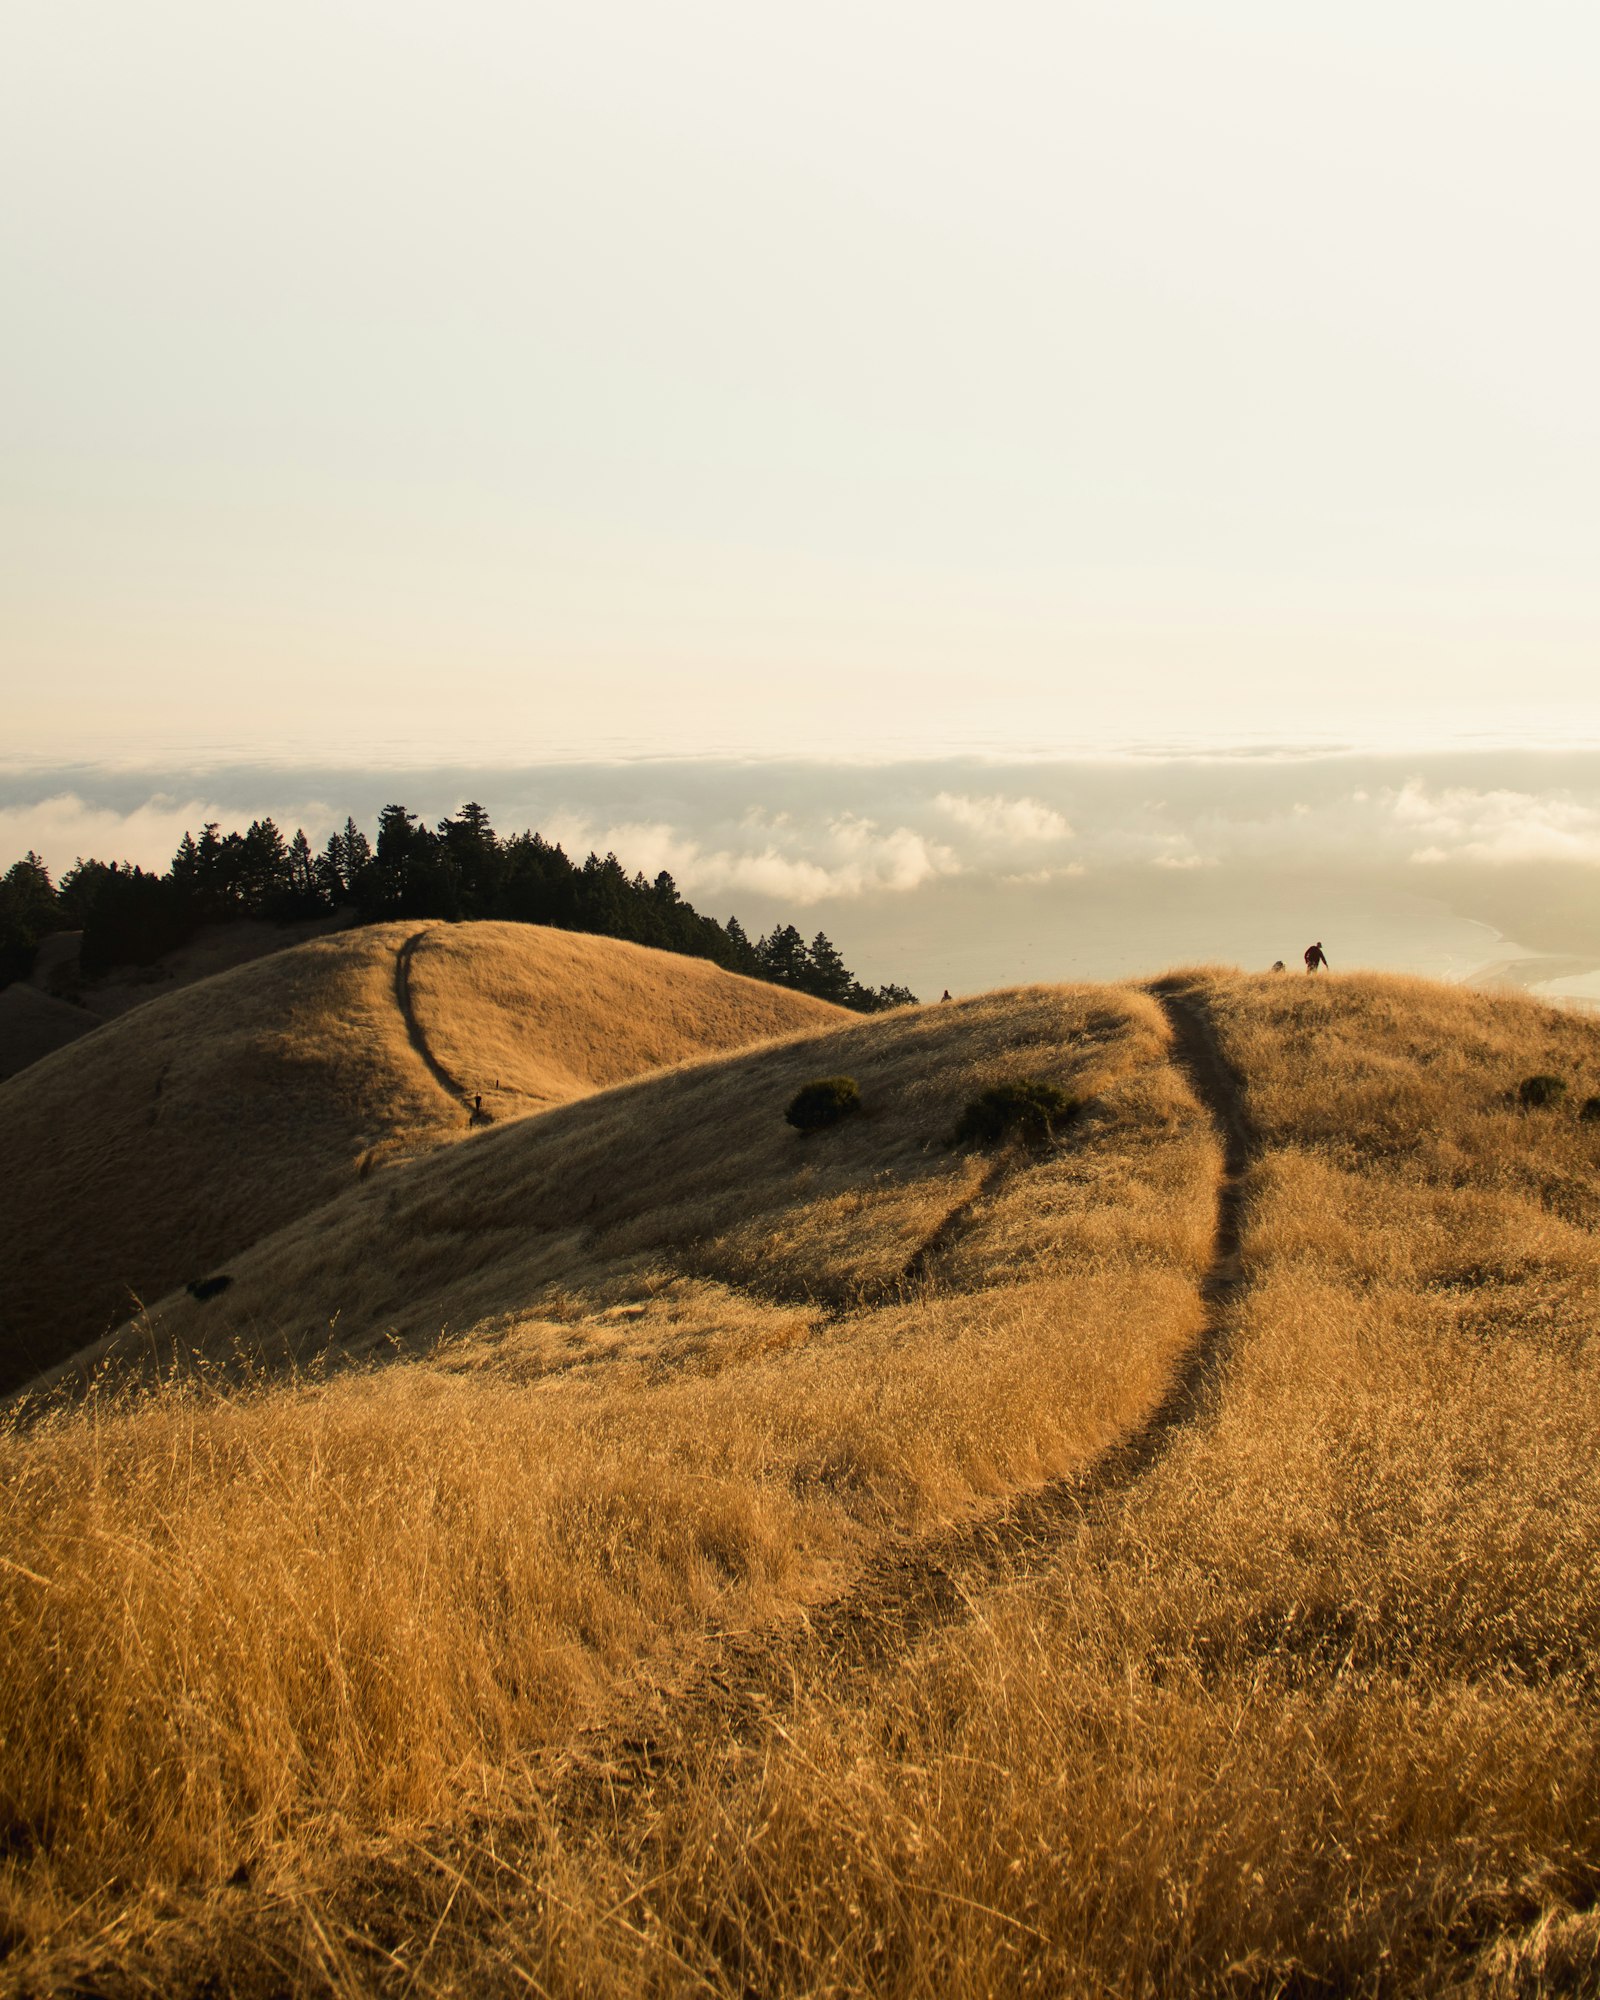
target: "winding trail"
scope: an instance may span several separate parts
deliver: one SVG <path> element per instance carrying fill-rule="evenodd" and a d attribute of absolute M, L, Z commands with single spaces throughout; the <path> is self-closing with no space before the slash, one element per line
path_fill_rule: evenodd
<path fill-rule="evenodd" d="M 934 1265 L 943 1252 L 968 1230 L 980 1206 L 1008 1175 L 1014 1163 L 1013 1155 L 1007 1152 L 999 1155 L 987 1168 L 971 1191 L 952 1207 L 908 1261 L 896 1281 L 895 1290 L 902 1296 L 928 1282 Z"/>
<path fill-rule="evenodd" d="M 932 1267 L 940 1256 L 971 1227 L 982 1204 L 1009 1175 L 1017 1163 L 1017 1155 L 1008 1149 L 987 1165 L 971 1188 L 945 1213 L 897 1272 L 873 1282 L 864 1282 L 834 1295 L 808 1287 L 756 1283 L 748 1278 L 734 1278 L 708 1258 L 688 1253 L 680 1257 L 679 1266 L 685 1276 L 705 1278 L 755 1303 L 799 1308 L 812 1314 L 818 1327 L 836 1326 L 863 1312 L 909 1298 L 932 1281 Z"/>
<path fill-rule="evenodd" d="M 931 1536 L 893 1539 L 837 1599 L 813 1608 L 790 1629 L 712 1636 L 707 1655 L 686 1670 L 675 1689 L 653 1689 L 633 1710 L 629 1721 L 606 1724 L 561 1756 L 551 1778 L 564 1821 L 615 1821 L 640 1786 L 647 1792 L 676 1765 L 688 1740 L 712 1730 L 726 1741 L 749 1744 L 794 1698 L 801 1674 L 823 1671 L 834 1690 L 902 1658 L 930 1633 L 965 1616 L 982 1590 L 1041 1572 L 1068 1538 L 1103 1525 L 1184 1432 L 1211 1411 L 1227 1363 L 1235 1297 L 1241 1285 L 1240 1225 L 1252 1151 L 1239 1080 L 1224 1058 L 1199 984 L 1173 979 L 1150 986 L 1172 1029 L 1172 1054 L 1215 1126 L 1224 1151 L 1211 1253 L 1201 1289 L 1205 1312 L 1202 1328 L 1162 1399 L 1134 1434 L 1102 1455 L 1083 1475 L 1059 1478 Z M 916 1260 L 920 1273 L 1004 1170 L 999 1163 L 946 1221 Z"/>
<path fill-rule="evenodd" d="M 411 966 L 418 945 L 427 934 L 426 930 L 418 930 L 402 944 L 397 955 L 395 977 L 395 998 L 412 1046 L 438 1087 L 459 1104 L 466 1101 L 468 1094 L 462 1084 L 437 1060 L 430 1047 L 415 1011 L 411 990 Z"/>
<path fill-rule="evenodd" d="M 694 1744 L 721 1746 L 729 1778 L 783 1731 L 807 1684 L 846 1700 L 930 1635 L 966 1621 L 986 1588 L 1042 1574 L 1066 1546 L 1113 1523 L 1135 1487 L 1191 1427 L 1209 1418 L 1225 1372 L 1240 1272 L 1240 1227 L 1253 1147 L 1238 1080 L 1220 1050 L 1201 982 L 1173 979 L 1149 987 L 1171 1026 L 1170 1052 L 1215 1125 L 1224 1152 L 1210 1255 L 1201 1286 L 1203 1326 L 1164 1396 L 1137 1431 L 1078 1477 L 1060 1479 L 932 1536 L 892 1540 L 839 1597 L 776 1629 L 701 1635 L 697 1653 L 673 1667 L 659 1657 L 641 1666 L 633 1696 L 621 1690 L 608 1718 L 523 1768 L 538 1801 L 528 1818 L 535 1831 L 557 1825 L 574 1844 L 593 1840 L 642 1856 L 676 1783 L 719 1783 L 714 1771 L 695 1771 L 685 1754 Z M 335 1903 L 323 1911 L 338 1935 L 354 1944 L 373 1938 L 372 1990 L 389 1985 L 388 1972 L 406 1973 L 409 1994 L 461 1890 L 499 1922 L 507 1893 L 527 1923 L 549 1899 L 545 1886 L 514 1864 L 516 1832 L 507 1851 L 506 1801 L 466 1815 L 440 1859 L 429 1846 L 405 1839 L 342 1867 Z M 929 1282 L 940 1251 L 962 1231 L 1005 1170 L 1000 1161 L 942 1221 L 914 1260 L 914 1280 Z M 281 1964 L 303 1956 L 326 1977 L 328 1943 L 320 1922 L 311 1946 L 298 1939 L 288 1906 L 264 1926 L 280 1925 Z M 408 975 L 416 937 L 402 948 L 395 987 L 414 1045 L 443 1090 L 458 1088 L 432 1056 L 409 1008 Z M 239 1935 L 258 1967 L 265 1934 L 253 1927 Z M 418 1887 L 418 1856 L 431 1865 L 427 1888 Z M 399 1947 L 420 1947 L 420 1963 L 401 1959 Z M 436 1884 L 450 1882 L 441 1915 Z"/>

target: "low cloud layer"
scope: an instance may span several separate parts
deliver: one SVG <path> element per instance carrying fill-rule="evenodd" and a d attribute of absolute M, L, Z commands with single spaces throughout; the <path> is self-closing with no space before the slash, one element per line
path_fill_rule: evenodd
<path fill-rule="evenodd" d="M 909 957 L 942 986 L 948 962 L 978 982 L 1146 966 L 1184 946 L 1254 962 L 1295 951 L 1297 934 L 1345 925 L 1346 957 L 1460 974 L 1510 938 L 1512 950 L 1600 954 L 1600 930 L 1586 913 L 1600 898 L 1600 754 L 1483 753 L 1423 759 L 1185 759 L 1002 766 L 954 761 L 871 766 L 667 762 L 520 769 L 290 770 L 236 765 L 207 772 L 67 770 L 0 773 L 0 865 L 32 847 L 61 875 L 79 854 L 164 866 L 182 834 L 213 818 L 228 827 L 265 813 L 320 842 L 349 812 L 368 828 L 391 798 L 434 820 L 476 797 L 503 833 L 534 826 L 576 855 L 613 850 L 630 870 L 669 871 L 701 907 L 762 927 L 789 915 L 850 945 L 866 976 L 904 977 Z"/>

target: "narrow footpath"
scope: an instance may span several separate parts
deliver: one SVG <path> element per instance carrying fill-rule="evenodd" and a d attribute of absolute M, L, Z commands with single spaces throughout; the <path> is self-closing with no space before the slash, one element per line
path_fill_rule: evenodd
<path fill-rule="evenodd" d="M 1165 980 L 1149 989 L 1172 1025 L 1172 1053 L 1215 1125 L 1224 1152 L 1211 1255 L 1201 1289 L 1206 1314 L 1201 1331 L 1162 1399 L 1133 1436 L 1103 1455 L 1082 1475 L 1057 1479 L 933 1536 L 896 1541 L 874 1558 L 841 1597 L 811 1609 L 792 1629 L 712 1637 L 706 1654 L 670 1694 L 653 1691 L 625 1724 L 610 1725 L 564 1756 L 554 1784 L 573 1820 L 615 1815 L 630 1792 L 672 1771 L 688 1738 L 711 1730 L 726 1739 L 749 1742 L 790 1701 L 800 1680 L 823 1669 L 831 1686 L 879 1672 L 941 1627 L 964 1619 L 983 1590 L 1042 1572 L 1066 1541 L 1105 1521 L 1189 1428 L 1209 1413 L 1225 1372 L 1235 1296 L 1241 1284 L 1240 1225 L 1252 1151 L 1239 1081 L 1224 1059 L 1199 985 Z"/>
<path fill-rule="evenodd" d="M 426 930 L 418 930 L 401 945 L 396 959 L 395 996 L 411 1045 L 426 1067 L 436 1084 L 458 1104 L 466 1103 L 468 1095 L 464 1086 L 437 1060 L 429 1045 L 416 1013 L 411 990 L 411 967 L 417 948 L 427 934 Z"/>

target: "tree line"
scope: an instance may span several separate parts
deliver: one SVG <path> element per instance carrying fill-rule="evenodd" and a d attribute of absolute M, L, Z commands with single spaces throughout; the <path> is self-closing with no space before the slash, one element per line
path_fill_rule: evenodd
<path fill-rule="evenodd" d="M 628 874 L 613 852 L 577 863 L 535 831 L 500 838 L 481 804 L 470 802 L 431 827 L 398 803 L 384 807 L 372 842 L 351 818 L 316 851 L 302 828 L 287 839 L 270 817 L 225 834 L 209 821 L 197 839 L 186 831 L 166 873 L 80 857 L 56 886 L 40 856 L 31 852 L 0 876 L 0 985 L 27 975 L 42 937 L 60 928 L 81 930 L 80 969 L 89 978 L 121 965 L 150 964 L 209 926 L 251 916 L 288 923 L 349 910 L 360 923 L 402 918 L 502 919 L 610 936 L 713 961 L 720 966 L 869 1013 L 916 1000 L 900 985 L 863 986 L 821 931 L 808 944 L 792 923 L 752 940 L 735 916 L 720 924 L 684 900 L 669 872 Z"/>

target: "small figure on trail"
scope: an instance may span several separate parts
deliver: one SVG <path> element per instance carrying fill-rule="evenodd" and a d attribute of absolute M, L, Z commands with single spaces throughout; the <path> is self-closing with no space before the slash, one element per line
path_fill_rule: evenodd
<path fill-rule="evenodd" d="M 481 1113 L 483 1100 L 481 1092 L 475 1094 L 474 1103 L 474 1109 L 475 1113 Z"/>
<path fill-rule="evenodd" d="M 941 1003 L 951 1001 L 951 996 L 950 989 L 945 988 L 941 996 Z"/>
<path fill-rule="evenodd" d="M 1307 948 L 1304 954 L 1305 965 L 1308 973 L 1314 973 L 1320 968 L 1326 968 L 1328 963 L 1320 941 Z"/>
<path fill-rule="evenodd" d="M 1286 970 L 1284 961 L 1281 959 L 1274 961 L 1270 969 L 1274 973 L 1280 973 Z"/>

